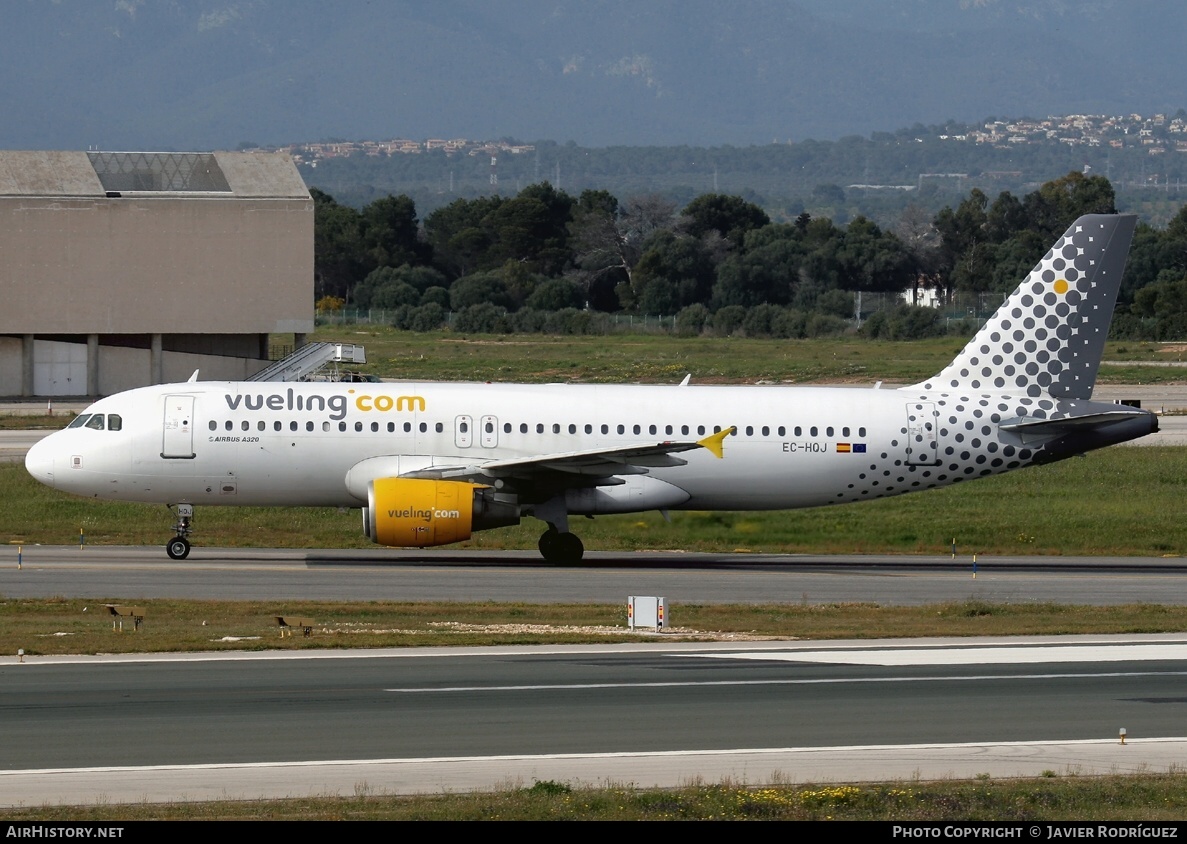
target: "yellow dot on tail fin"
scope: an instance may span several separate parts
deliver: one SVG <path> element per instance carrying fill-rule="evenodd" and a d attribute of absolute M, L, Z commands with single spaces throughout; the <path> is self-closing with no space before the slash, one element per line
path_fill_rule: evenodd
<path fill-rule="evenodd" d="M 1069 288 L 1068 282 L 1065 279 L 1061 278 L 1054 281 L 1054 289 L 1057 294 L 1065 294 Z"/>

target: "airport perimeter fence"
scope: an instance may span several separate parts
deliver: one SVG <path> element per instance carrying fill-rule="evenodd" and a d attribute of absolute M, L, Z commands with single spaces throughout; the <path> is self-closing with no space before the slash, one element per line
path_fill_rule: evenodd
<path fill-rule="evenodd" d="M 601 313 L 597 313 L 598 324 L 605 329 L 594 333 L 670 333 L 676 329 L 676 317 Z M 332 311 L 315 310 L 315 324 L 319 326 L 358 325 L 393 325 L 399 313 L 394 309 L 346 308 Z M 455 311 L 446 311 L 442 327 L 453 329 L 460 313 Z"/>
<path fill-rule="evenodd" d="M 928 292 L 918 297 L 918 304 L 938 309 L 946 327 L 981 325 L 1007 298 L 1002 293 L 953 293 L 942 302 L 932 293 Z M 633 333 L 675 333 L 678 328 L 678 317 L 674 315 L 645 315 L 596 313 L 596 319 L 588 320 L 582 333 L 608 334 Z M 355 308 L 349 307 L 335 310 L 316 310 L 315 321 L 317 326 L 369 325 L 391 325 L 399 319 L 401 313 L 395 309 Z M 854 317 L 850 320 L 853 327 L 859 327 L 871 314 L 910 302 L 902 294 L 890 292 L 854 292 Z M 459 315 L 458 311 L 445 311 L 441 327 L 454 329 Z"/>

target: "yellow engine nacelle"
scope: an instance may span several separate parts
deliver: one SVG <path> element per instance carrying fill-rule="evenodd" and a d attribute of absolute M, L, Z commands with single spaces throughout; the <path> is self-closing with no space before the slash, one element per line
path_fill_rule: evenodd
<path fill-rule="evenodd" d="M 517 498 L 510 494 L 499 494 L 485 485 L 456 481 L 396 478 L 379 478 L 368 483 L 368 507 L 363 509 L 364 533 L 376 543 L 399 547 L 422 547 L 447 544 L 469 539 L 471 532 L 519 524 L 520 510 Z"/>
<path fill-rule="evenodd" d="M 418 479 L 380 478 L 369 483 L 368 507 L 364 512 L 365 533 L 376 543 L 398 547 L 423 547 L 447 544 L 468 539 L 473 529 L 475 492 L 482 487 L 469 483 Z"/>

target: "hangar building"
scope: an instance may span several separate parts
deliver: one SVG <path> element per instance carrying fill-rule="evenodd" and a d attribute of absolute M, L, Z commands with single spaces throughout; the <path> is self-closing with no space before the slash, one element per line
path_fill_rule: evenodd
<path fill-rule="evenodd" d="M 283 154 L 0 151 L 0 396 L 96 396 L 144 385 L 186 380 L 198 368 L 201 380 L 245 378 L 267 365 L 269 334 L 296 334 L 298 346 L 313 327 L 313 201 L 290 157 Z"/>

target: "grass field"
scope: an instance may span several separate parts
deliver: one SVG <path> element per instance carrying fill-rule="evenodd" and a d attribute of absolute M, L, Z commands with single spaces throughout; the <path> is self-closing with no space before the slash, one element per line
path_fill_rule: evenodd
<path fill-rule="evenodd" d="M 456 381 L 677 383 L 688 373 L 695 383 L 835 383 L 916 383 L 941 370 L 967 342 L 967 338 L 943 338 L 911 342 L 869 341 L 856 338 L 783 340 L 730 337 L 680 337 L 658 334 L 616 334 L 608 336 L 462 335 L 451 332 L 412 333 L 381 326 L 338 326 L 317 330 L 310 340 L 359 344 L 365 347 L 369 363 L 359 369 L 387 378 Z M 1107 345 L 1101 383 L 1181 383 L 1187 379 L 1187 368 L 1144 366 L 1151 362 L 1181 362 L 1187 344 L 1112 342 Z"/>
<path fill-rule="evenodd" d="M 114 597 L 0 600 L 0 653 L 13 654 L 20 648 L 28 655 L 119 653 L 564 644 L 761 638 L 807 640 L 1132 633 L 1152 634 L 1187 630 L 1187 607 L 1137 604 L 1096 607 L 1051 603 L 992 604 L 976 600 L 911 607 L 884 606 L 874 603 L 810 604 L 806 602 L 761 605 L 681 604 L 672 610 L 674 625 L 659 636 L 629 631 L 624 605 L 288 601 L 251 602 L 160 599 L 134 601 L 146 610 L 145 622 L 137 632 L 127 620 L 122 631 L 115 631 L 104 603 L 125 603 L 116 596 Z M 310 617 L 315 623 L 311 636 L 280 637 L 276 615 Z"/>

